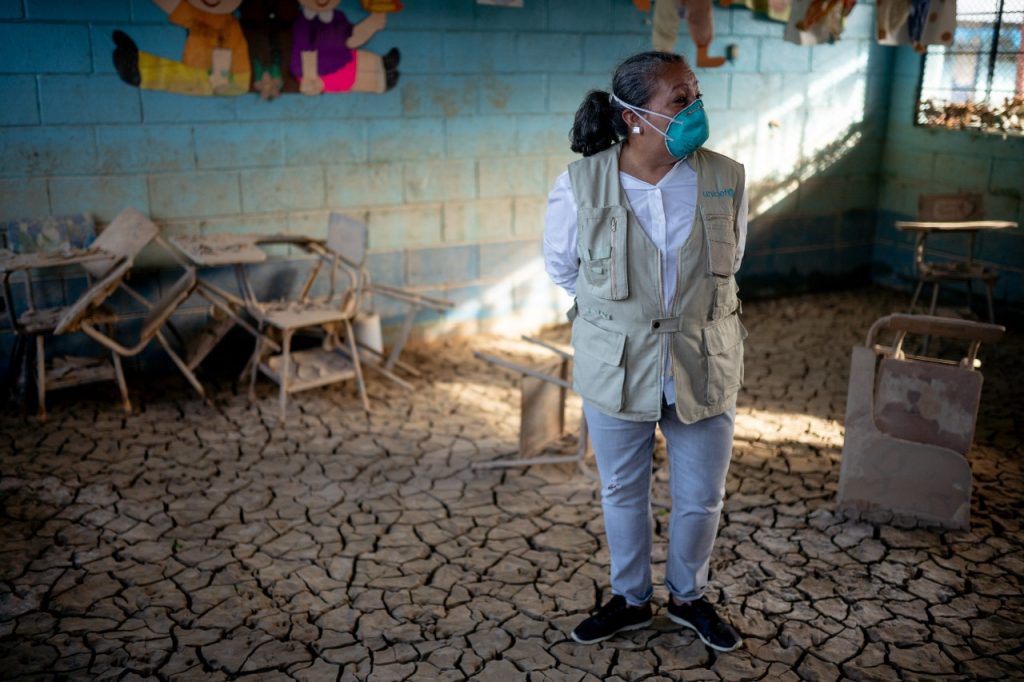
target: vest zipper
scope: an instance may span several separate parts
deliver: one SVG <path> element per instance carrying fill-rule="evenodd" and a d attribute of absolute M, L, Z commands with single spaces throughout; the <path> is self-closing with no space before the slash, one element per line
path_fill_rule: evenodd
<path fill-rule="evenodd" d="M 658 334 L 659 343 L 658 404 L 660 405 L 664 397 L 664 376 L 666 353 L 665 346 L 665 337 L 670 336 L 667 334 Z M 663 316 L 668 316 L 664 309 L 663 278 L 663 257 L 660 249 L 657 250 L 658 266 L 658 291 L 659 309 Z"/>
<path fill-rule="evenodd" d="M 616 300 L 619 295 L 618 290 L 616 272 L 616 263 L 615 244 L 616 238 L 615 233 L 617 229 L 617 218 L 611 217 L 611 228 L 612 236 L 610 250 L 610 264 L 609 262 L 610 271 L 612 298 Z"/>

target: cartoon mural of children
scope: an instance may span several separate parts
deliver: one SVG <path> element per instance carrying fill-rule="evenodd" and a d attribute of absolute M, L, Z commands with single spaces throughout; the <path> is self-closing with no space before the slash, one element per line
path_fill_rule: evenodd
<path fill-rule="evenodd" d="M 155 4 L 167 13 L 170 22 L 187 29 L 188 33 L 181 61 L 175 61 L 140 51 L 132 39 L 120 30 L 113 33 L 116 48 L 113 54 L 113 61 L 119 75 L 126 83 L 145 89 L 163 90 L 187 95 L 238 95 L 249 91 L 251 69 L 248 46 L 238 20 L 234 15 L 243 0 L 153 0 Z"/>
<path fill-rule="evenodd" d="M 380 93 L 395 87 L 399 77 L 398 66 L 400 59 L 400 52 L 395 47 L 382 57 L 366 50 L 357 49 L 386 25 L 386 13 L 373 13 L 358 23 L 352 24 L 343 12 L 336 9 L 341 0 L 298 0 L 302 10 L 293 25 L 291 70 L 300 83 L 300 92 L 309 95 L 351 91 Z"/>

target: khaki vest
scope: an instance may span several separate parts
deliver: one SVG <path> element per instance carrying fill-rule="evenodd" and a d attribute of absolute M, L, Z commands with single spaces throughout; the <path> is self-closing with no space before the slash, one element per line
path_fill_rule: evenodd
<path fill-rule="evenodd" d="M 747 334 L 739 319 L 740 306 L 734 272 L 737 237 L 736 219 L 745 179 L 743 165 L 714 152 L 699 148 L 691 157 L 698 178 L 697 205 L 692 231 L 679 252 L 676 291 L 671 305 L 663 305 L 661 254 L 643 230 L 629 206 L 619 178 L 619 145 L 569 164 L 569 174 L 578 208 L 578 253 L 581 269 L 576 284 L 576 304 L 573 311 L 574 389 L 603 412 L 628 421 L 657 421 L 661 416 L 665 346 L 670 350 L 678 417 L 686 424 L 720 414 L 733 407 L 743 379 L 743 342 Z"/>

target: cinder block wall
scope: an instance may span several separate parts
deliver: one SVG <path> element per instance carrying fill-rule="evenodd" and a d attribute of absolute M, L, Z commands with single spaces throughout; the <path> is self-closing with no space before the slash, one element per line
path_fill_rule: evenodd
<path fill-rule="evenodd" d="M 1024 137 L 971 132 L 927 129 L 913 126 L 916 93 L 923 58 L 908 50 L 901 50 L 893 71 L 890 120 L 882 163 L 882 182 L 879 200 L 879 220 L 874 250 L 877 280 L 885 284 L 908 289 L 912 288 L 913 238 L 895 229 L 894 220 L 915 219 L 918 195 L 966 191 L 983 193 L 986 217 L 993 220 L 1012 220 L 1024 224 Z M 1000 277 L 995 290 L 998 320 L 1000 312 L 1019 318 L 1024 315 L 1024 227 L 1013 230 L 978 234 L 976 248 L 977 260 L 999 269 Z M 949 235 L 928 240 L 930 256 L 934 248 L 934 258 L 962 258 L 969 246 L 964 235 Z M 962 307 L 967 301 L 963 287 L 950 287 L 945 302 Z M 979 297 L 975 302 L 977 310 L 983 313 L 984 307 Z M 980 297 L 983 286 L 975 285 L 975 296 Z"/>
<path fill-rule="evenodd" d="M 561 319 L 567 301 L 547 283 L 539 257 L 546 192 L 570 159 L 567 136 L 574 112 L 588 88 L 609 86 L 611 69 L 623 58 L 649 46 L 650 26 L 629 0 L 526 0 L 524 10 L 481 6 L 470 0 L 411 0 L 367 46 L 380 54 L 395 45 L 402 51 L 401 83 L 386 95 L 285 96 L 269 104 L 252 95 L 233 98 L 196 98 L 137 90 L 121 83 L 112 71 L 110 31 L 123 28 L 144 50 L 178 58 L 185 38 L 149 0 L 0 0 L 0 154 L 0 219 L 89 211 L 105 222 L 128 204 L 150 214 L 168 234 L 232 231 L 323 234 L 329 210 L 341 210 L 366 219 L 370 227 L 371 267 L 377 279 L 454 300 L 459 306 L 441 319 L 424 314 L 434 331 L 527 327 Z M 879 164 L 885 131 L 891 52 L 871 46 L 874 6 L 858 2 L 840 43 L 806 49 L 782 42 L 783 27 L 741 8 L 715 10 L 717 37 L 712 51 L 739 46 L 738 60 L 719 69 L 698 71 L 713 130 L 710 145 L 746 163 L 754 215 L 741 282 L 747 294 L 798 290 L 865 272 L 870 262 Z M 195 301 L 180 314 L 201 323 L 205 308 Z M 693 50 L 684 23 L 677 48 L 692 58 Z M 341 7 L 353 18 L 363 16 L 356 0 L 344 0 Z M 66 297 L 67 282 L 53 281 L 53 298 Z M 169 273 L 153 280 L 155 294 Z"/>

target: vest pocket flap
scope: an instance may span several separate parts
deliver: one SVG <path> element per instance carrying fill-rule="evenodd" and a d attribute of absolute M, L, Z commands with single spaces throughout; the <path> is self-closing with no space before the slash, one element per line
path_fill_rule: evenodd
<path fill-rule="evenodd" d="M 736 238 L 734 217 L 732 213 L 707 211 L 701 210 L 702 217 L 707 229 L 709 239 L 735 246 L 737 242 Z"/>
<path fill-rule="evenodd" d="M 601 328 L 582 317 L 577 317 L 572 327 L 572 345 L 576 353 L 582 353 L 601 361 L 607 364 L 617 366 L 621 363 L 625 341 L 625 335 L 619 332 L 606 330 Z"/>
<path fill-rule="evenodd" d="M 738 315 L 730 315 L 730 316 L 702 330 L 705 348 L 707 355 L 718 355 L 732 348 L 743 341 L 747 336 L 747 332 L 741 323 Z"/>
<path fill-rule="evenodd" d="M 611 246 L 604 246 L 602 247 L 597 247 L 588 249 L 588 255 L 590 260 L 601 260 L 609 258 L 611 255 Z"/>

